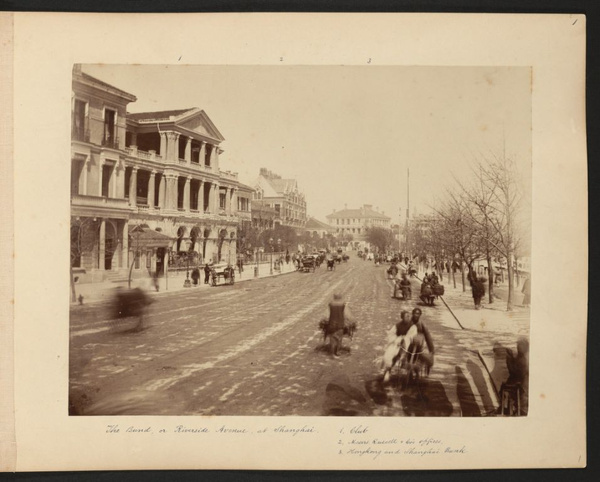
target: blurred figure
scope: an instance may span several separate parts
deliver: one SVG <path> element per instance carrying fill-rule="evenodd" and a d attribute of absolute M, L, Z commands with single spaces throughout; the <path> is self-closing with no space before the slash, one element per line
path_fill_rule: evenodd
<path fill-rule="evenodd" d="M 114 318 L 118 320 L 126 318 L 137 318 L 137 322 L 132 331 L 141 331 L 144 327 L 144 316 L 147 306 L 151 304 L 151 301 L 141 288 L 126 290 L 122 288 L 117 288 L 115 299 L 115 307 Z"/>
<path fill-rule="evenodd" d="M 516 386 L 520 387 L 520 405 L 521 409 L 519 415 L 526 415 L 528 411 L 528 393 L 529 371 L 529 340 L 522 338 L 517 341 L 517 350 L 516 354 L 510 349 L 506 349 L 506 364 L 509 372 L 509 376 L 506 382 L 507 386 Z"/>
<path fill-rule="evenodd" d="M 392 367 L 400 360 L 406 357 L 409 348 L 418 332 L 416 325 L 412 324 L 410 313 L 404 309 L 400 315 L 400 321 L 387 332 L 387 345 L 383 357 L 383 382 L 386 383 L 389 381 Z"/>
<path fill-rule="evenodd" d="M 339 349 L 341 346 L 345 328 L 352 327 L 353 332 L 355 329 L 355 323 L 349 309 L 343 299 L 341 294 L 336 293 L 329 305 L 329 311 L 326 317 L 321 320 L 324 327 L 325 335 L 329 336 L 330 348 L 330 352 L 334 358 L 339 356 Z"/>
<path fill-rule="evenodd" d="M 529 275 L 524 282 L 522 289 L 522 293 L 524 294 L 523 305 L 527 307 L 531 306 L 530 305 L 531 299 L 531 278 Z"/>
<path fill-rule="evenodd" d="M 485 294 L 485 278 L 477 276 L 474 271 L 471 271 L 469 275 L 469 280 L 471 284 L 472 290 L 472 294 L 474 301 L 475 309 L 477 310 L 481 309 L 481 301 Z"/>
<path fill-rule="evenodd" d="M 200 272 L 198 268 L 194 268 L 192 271 L 191 276 L 193 284 L 193 285 L 197 286 L 199 282 L 200 276 Z"/>

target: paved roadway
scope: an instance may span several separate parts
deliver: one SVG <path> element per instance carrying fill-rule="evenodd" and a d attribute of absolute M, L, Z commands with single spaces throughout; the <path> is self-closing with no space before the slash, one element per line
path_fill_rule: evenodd
<path fill-rule="evenodd" d="M 383 386 L 377 359 L 383 352 L 386 330 L 397 321 L 401 309 L 411 309 L 418 303 L 391 299 L 392 286 L 385 273 L 386 268 L 353 257 L 331 272 L 323 265 L 313 273 L 293 273 L 204 290 L 189 290 L 156 297 L 147 320 L 149 328 L 139 333 L 114 333 L 109 330 L 107 307 L 75 307 L 71 313 L 70 392 L 72 413 L 95 414 L 202 415 L 288 415 L 479 416 L 494 410 L 494 392 L 472 343 L 491 343 L 487 340 L 441 323 L 440 316 L 449 316 L 442 304 L 422 308 L 424 320 L 432 331 L 436 345 L 435 365 L 429 378 L 418 387 L 402 390 L 393 382 Z M 353 341 L 344 340 L 346 349 L 339 359 L 332 359 L 325 349 L 317 324 L 334 292 L 342 292 L 360 327 Z M 419 292 L 415 282 L 413 293 Z"/>

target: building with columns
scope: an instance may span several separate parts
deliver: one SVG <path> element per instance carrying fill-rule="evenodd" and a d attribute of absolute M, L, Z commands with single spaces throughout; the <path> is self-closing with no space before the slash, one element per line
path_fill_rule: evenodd
<path fill-rule="evenodd" d="M 135 259 L 134 273 L 140 276 L 152 272 L 164 273 L 166 263 L 174 263 L 185 253 L 192 253 L 195 261 L 235 262 L 236 236 L 238 221 L 238 190 L 240 186 L 236 173 L 221 170 L 219 163 L 224 138 L 203 110 L 198 108 L 129 114 L 126 107 L 137 100 L 135 96 L 90 76 L 75 67 L 73 75 L 71 164 L 71 208 L 72 214 L 71 251 L 72 265 L 83 282 L 123 277 Z M 129 234 L 134 227 L 149 228 L 163 235 L 166 246 L 141 253 L 138 261 L 133 254 L 135 247 L 129 245 Z"/>
<path fill-rule="evenodd" d="M 304 229 L 307 219 L 307 206 L 304 194 L 299 191 L 298 184 L 295 179 L 283 179 L 278 175 L 270 171 L 265 168 L 261 168 L 258 178 L 254 184 L 255 195 L 255 199 L 268 206 L 274 208 L 279 219 L 275 224 L 279 224 L 295 228 L 300 232 Z"/>
<path fill-rule="evenodd" d="M 372 227 L 377 227 L 389 229 L 390 227 L 391 218 L 385 215 L 385 213 L 381 213 L 374 209 L 372 205 L 366 204 L 357 209 L 347 209 L 347 205 L 343 210 L 336 211 L 326 216 L 328 222 L 340 239 L 347 235 L 352 237 L 352 245 L 355 249 L 359 249 L 370 246 L 365 237 L 367 228 Z"/>

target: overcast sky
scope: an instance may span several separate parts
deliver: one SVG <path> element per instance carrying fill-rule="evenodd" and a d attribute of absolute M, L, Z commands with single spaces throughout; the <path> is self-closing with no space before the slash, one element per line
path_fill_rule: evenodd
<path fill-rule="evenodd" d="M 529 196 L 531 186 L 531 81 L 529 68 L 354 66 L 185 66 L 85 65 L 85 72 L 137 96 L 138 101 L 129 105 L 129 112 L 138 112 L 197 107 L 204 110 L 224 136 L 221 168 L 238 172 L 241 181 L 251 185 L 261 167 L 266 167 L 286 178 L 296 178 L 307 199 L 308 213 L 325 222 L 326 215 L 335 210 L 371 204 L 397 221 L 401 207 L 403 223 L 406 206 L 406 172 L 410 168 L 410 211 L 427 212 L 453 181 L 453 176 L 469 177 L 469 163 L 480 153 L 506 153 L 516 158 Z"/>

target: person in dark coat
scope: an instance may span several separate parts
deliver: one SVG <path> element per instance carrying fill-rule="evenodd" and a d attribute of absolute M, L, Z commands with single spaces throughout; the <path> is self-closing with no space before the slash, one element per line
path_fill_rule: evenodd
<path fill-rule="evenodd" d="M 334 357 L 339 357 L 339 348 L 341 348 L 344 329 L 347 324 L 354 324 L 350 311 L 343 300 L 342 295 L 337 292 L 329 304 L 329 311 L 328 315 L 325 319 L 326 325 L 326 334 L 329 335 L 330 343 L 329 347 L 331 355 Z"/>
<path fill-rule="evenodd" d="M 475 307 L 477 310 L 481 309 L 481 301 L 485 294 L 485 289 L 484 278 L 478 276 L 472 271 L 470 278 L 472 289 L 472 293 L 474 301 Z"/>
<path fill-rule="evenodd" d="M 198 285 L 198 284 L 200 277 L 200 272 L 198 268 L 194 268 L 192 271 L 191 276 L 193 283 L 193 285 Z"/>
<path fill-rule="evenodd" d="M 426 304 L 433 304 L 433 291 L 429 282 L 426 277 L 425 279 L 421 286 L 421 290 L 420 299 Z"/>
<path fill-rule="evenodd" d="M 205 276 L 204 280 L 204 284 L 209 284 L 210 277 L 211 271 L 210 267 L 209 267 L 208 263 L 207 263 L 204 268 L 204 272 Z"/>

